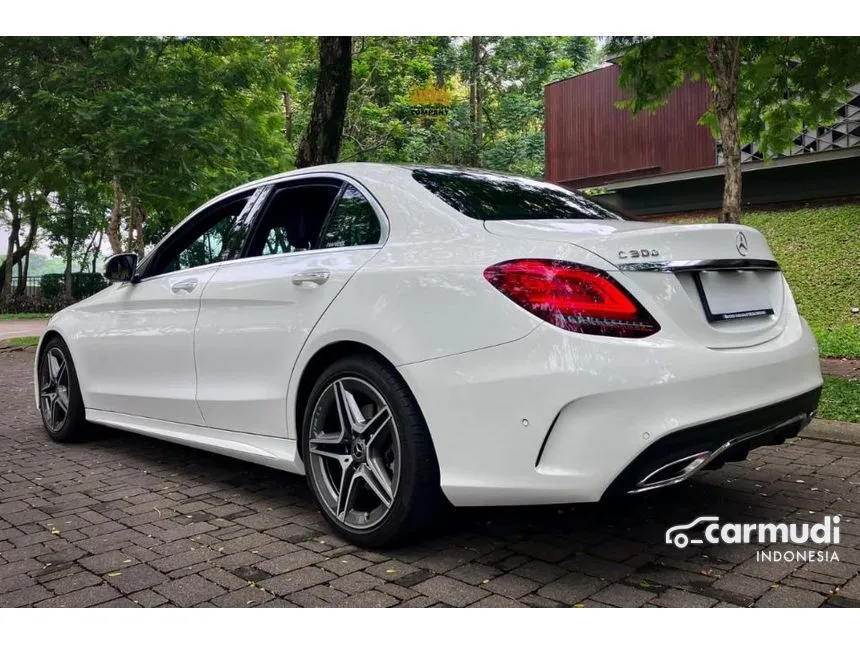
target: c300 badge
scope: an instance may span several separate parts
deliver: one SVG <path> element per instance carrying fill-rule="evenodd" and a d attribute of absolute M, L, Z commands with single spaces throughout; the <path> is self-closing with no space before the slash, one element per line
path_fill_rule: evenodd
<path fill-rule="evenodd" d="M 629 250 L 623 250 L 618 252 L 618 258 L 623 259 L 657 257 L 660 255 L 659 251 L 655 249 L 631 249 Z"/>

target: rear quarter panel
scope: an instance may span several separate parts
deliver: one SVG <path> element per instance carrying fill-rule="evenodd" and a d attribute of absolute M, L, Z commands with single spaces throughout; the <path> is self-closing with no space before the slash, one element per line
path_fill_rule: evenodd
<path fill-rule="evenodd" d="M 356 273 L 322 317 L 302 350 L 292 375 L 288 398 L 288 418 L 294 421 L 297 384 L 307 364 L 317 352 L 328 345 L 342 341 L 359 342 L 376 350 L 395 366 L 400 366 L 473 351 L 513 342 L 526 336 L 540 325 L 541 321 L 506 298 L 483 278 L 483 269 L 497 262 L 520 257 L 554 258 L 586 263 L 606 269 L 611 267 L 597 256 L 569 244 L 530 240 L 512 240 L 489 235 L 478 222 L 477 229 L 456 239 L 442 241 L 392 242 Z M 290 436 L 295 436 L 296 428 L 290 428 Z"/>

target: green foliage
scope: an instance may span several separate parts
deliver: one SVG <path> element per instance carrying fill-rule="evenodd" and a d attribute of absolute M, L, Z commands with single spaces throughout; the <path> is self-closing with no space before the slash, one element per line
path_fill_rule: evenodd
<path fill-rule="evenodd" d="M 752 212 L 744 216 L 744 222 L 763 233 L 789 284 L 800 312 L 809 323 L 818 340 L 821 356 L 860 358 L 860 315 L 851 313 L 852 307 L 860 307 L 860 280 L 858 280 L 856 244 L 860 230 L 860 203 L 842 206 L 798 209 L 792 211 Z M 690 219 L 681 217 L 674 220 L 681 223 Z"/>
<path fill-rule="evenodd" d="M 40 283 L 41 292 L 44 297 L 49 299 L 54 298 L 64 292 L 64 274 L 57 273 L 55 274 L 46 274 L 41 276 Z"/>
<path fill-rule="evenodd" d="M 50 318 L 50 314 L 30 312 L 23 312 L 21 313 L 6 313 L 0 314 L 0 320 L 19 320 L 42 319 Z"/>
<path fill-rule="evenodd" d="M 825 356 L 860 356 L 860 316 L 851 312 L 852 307 L 860 307 L 860 282 L 858 278 L 856 245 L 860 228 L 860 205 L 855 205 L 768 213 L 751 213 L 745 217 L 745 223 L 762 231 L 781 265 L 798 304 L 799 311 L 807 320 L 818 338 L 821 354 Z"/>
<path fill-rule="evenodd" d="M 853 379 L 842 379 L 830 377 L 824 377 L 824 385 L 819 405 L 819 414 L 822 418 L 852 423 L 860 423 L 860 381 Z"/>
<path fill-rule="evenodd" d="M 34 347 L 38 345 L 39 341 L 39 337 L 33 336 L 27 336 L 23 337 L 8 338 L 4 342 L 10 346 L 19 347 Z"/>
<path fill-rule="evenodd" d="M 100 273 L 72 273 L 72 297 L 76 300 L 84 299 L 96 293 L 108 285 L 106 280 Z M 42 297 L 53 300 L 65 292 L 65 274 L 46 274 L 41 276 L 40 283 Z"/>
<path fill-rule="evenodd" d="M 150 219 L 153 241 L 206 197 L 258 176 L 285 168 L 288 158 L 280 91 L 289 87 L 284 68 L 295 43 L 284 44 L 283 39 L 243 38 L 171 38 L 119 37 L 39 38 L 0 38 L 0 124 L 0 183 L 14 196 L 31 181 L 46 195 L 54 194 L 54 209 L 44 223 L 57 253 L 66 254 L 68 240 L 79 245 L 103 221 L 112 201 L 111 181 L 117 176 L 130 201 L 137 202 Z"/>
<path fill-rule="evenodd" d="M 132 203 L 144 214 L 143 241 L 150 247 L 195 207 L 222 191 L 255 178 L 291 169 L 301 137 L 307 126 L 319 69 L 315 37 L 13 37 L 0 39 L 0 219 L 15 205 L 24 236 L 28 214 L 34 214 L 41 241 L 61 260 L 42 267 L 42 259 L 31 253 L 30 275 L 91 269 L 99 256 L 115 194 L 113 180 L 117 178 L 122 194 L 120 234 L 123 246 L 132 246 L 129 230 Z M 462 165 L 474 159 L 473 130 L 468 107 L 468 80 L 472 62 L 466 37 L 355 37 L 351 92 L 340 160 L 407 162 Z M 588 37 L 480 37 L 486 48 L 479 75 L 484 89 L 484 123 L 479 155 L 487 167 L 538 176 L 543 172 L 543 84 L 578 73 L 594 62 L 595 40 Z M 417 88 L 438 87 L 451 94 L 451 103 L 438 115 L 418 115 L 409 97 Z"/>
<path fill-rule="evenodd" d="M 404 37 L 358 37 L 357 52 L 353 61 L 353 78 L 342 160 L 374 161 L 458 165 L 470 164 L 472 156 L 472 125 L 469 118 L 467 81 L 472 63 L 469 39 L 445 37 L 420 38 Z M 586 37 L 480 37 L 487 54 L 480 73 L 484 92 L 484 119 L 481 152 L 484 165 L 490 168 L 538 176 L 543 175 L 544 153 L 543 120 L 543 86 L 548 82 L 579 73 L 590 63 L 595 48 L 594 39 Z M 410 93 L 429 84 L 440 86 L 452 97 L 452 103 L 440 114 L 418 114 L 410 101 Z"/>
<path fill-rule="evenodd" d="M 81 299 L 86 298 L 106 288 L 109 284 L 103 275 L 99 273 L 72 273 L 72 294 L 75 299 Z"/>
<path fill-rule="evenodd" d="M 541 177 L 544 171 L 543 88 L 547 83 L 581 73 L 592 59 L 596 44 L 592 37 L 540 37 L 486 37 L 488 61 L 483 75 L 486 86 L 483 162 L 488 168 Z"/>
<path fill-rule="evenodd" d="M 21 294 L 12 293 L 4 302 L 0 304 L 0 316 L 13 315 L 24 313 L 28 315 L 39 314 L 52 314 L 74 303 L 76 299 L 60 294 L 53 298 L 47 298 L 42 295 L 38 296 L 33 296 L 25 293 Z"/>
<path fill-rule="evenodd" d="M 755 142 L 766 157 L 789 150 L 794 137 L 807 126 L 827 125 L 836 120 L 835 110 L 846 97 L 846 88 L 860 80 L 860 37 L 742 37 L 741 42 L 741 65 L 737 107 L 742 143 Z M 609 50 L 620 53 L 621 85 L 631 93 L 621 105 L 635 112 L 652 111 L 664 104 L 672 90 L 681 85 L 686 78 L 704 78 L 713 86 L 715 81 L 713 71 L 706 54 L 707 37 L 661 37 L 652 38 L 614 37 Z M 701 122 L 711 127 L 719 139 L 719 130 L 712 108 L 702 116 Z"/>

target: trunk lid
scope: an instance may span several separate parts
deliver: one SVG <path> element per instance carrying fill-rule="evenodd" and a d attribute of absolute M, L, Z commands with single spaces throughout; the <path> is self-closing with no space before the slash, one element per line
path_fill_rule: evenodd
<path fill-rule="evenodd" d="M 786 321 L 784 281 L 765 239 L 756 229 L 740 225 L 716 224 L 679 225 L 618 220 L 507 220 L 485 222 L 485 229 L 492 234 L 508 237 L 567 242 L 597 255 L 616 267 L 613 277 L 626 287 L 658 321 L 666 333 L 680 332 L 709 348 L 732 348 L 756 345 L 776 337 L 784 329 Z"/>

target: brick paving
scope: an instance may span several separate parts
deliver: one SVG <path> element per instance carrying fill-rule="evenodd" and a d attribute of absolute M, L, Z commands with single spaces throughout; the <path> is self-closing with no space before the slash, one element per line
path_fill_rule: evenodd
<path fill-rule="evenodd" d="M 371 551 L 353 547 L 332 533 L 315 508 L 303 478 L 139 436 L 107 430 L 91 443 L 64 446 L 50 442 L 42 430 L 32 402 L 32 350 L 0 355 L 0 606 L 247 607 L 388 606 L 585 607 L 860 606 L 860 447 L 799 438 L 782 447 L 759 449 L 748 461 L 705 474 L 675 489 L 607 504 L 557 508 L 459 510 L 423 540 L 397 550 Z M 718 515 L 724 521 L 819 521 L 823 514 L 842 514 L 839 562 L 758 562 L 756 545 L 690 546 L 683 550 L 663 544 L 665 528 L 705 515 Z"/>

